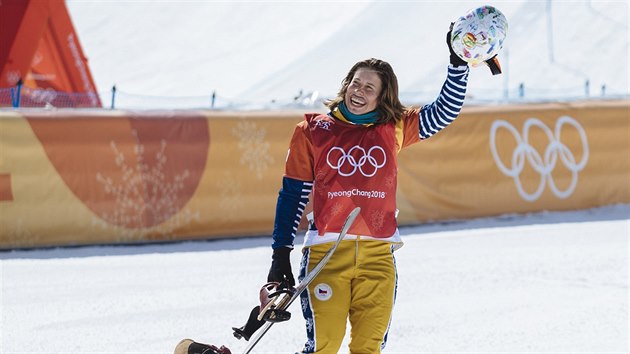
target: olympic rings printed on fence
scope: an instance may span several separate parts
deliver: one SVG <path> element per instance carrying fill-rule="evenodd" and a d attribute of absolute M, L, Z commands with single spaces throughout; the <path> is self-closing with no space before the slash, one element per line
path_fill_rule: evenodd
<path fill-rule="evenodd" d="M 357 145 L 355 145 L 346 153 L 343 148 L 337 146 L 330 149 L 326 157 L 328 165 L 333 169 L 337 170 L 340 175 L 345 177 L 352 176 L 358 170 L 364 177 L 371 177 L 375 175 L 379 169 L 385 165 L 386 161 L 386 155 L 384 149 L 379 146 L 374 146 L 367 151 L 363 148 Z M 336 160 L 331 162 L 331 153 L 338 150 L 341 154 Z M 367 172 L 363 169 L 366 164 L 370 166 L 368 170 L 366 165 Z M 359 157 L 355 155 L 361 155 Z"/>
<path fill-rule="evenodd" d="M 492 124 L 490 134 L 490 146 L 493 157 L 498 167 L 502 173 L 514 179 L 518 191 L 522 198 L 531 202 L 537 200 L 543 192 L 547 183 L 555 196 L 562 199 L 569 197 L 575 190 L 578 180 L 578 172 L 584 169 L 588 161 L 589 151 L 587 137 L 583 128 L 574 118 L 567 116 L 562 116 L 556 122 L 554 132 L 537 118 L 530 118 L 525 121 L 522 135 L 508 122 L 504 120 L 497 120 Z M 513 151 L 509 167 L 502 161 L 497 151 L 496 142 L 496 135 L 499 128 L 504 128 L 513 135 L 517 143 L 515 150 Z M 565 125 L 573 126 L 579 134 L 582 147 L 582 159 L 578 162 L 569 147 L 562 142 L 561 132 Z M 520 174 L 524 169 L 526 160 L 535 171 L 540 174 L 540 181 L 536 190 L 532 194 L 525 191 L 521 183 Z M 545 134 L 549 142 L 543 156 L 529 143 L 529 132 L 532 127 L 540 128 Z M 559 160 L 571 174 L 571 181 L 568 187 L 562 190 L 556 186 L 552 173 Z"/>

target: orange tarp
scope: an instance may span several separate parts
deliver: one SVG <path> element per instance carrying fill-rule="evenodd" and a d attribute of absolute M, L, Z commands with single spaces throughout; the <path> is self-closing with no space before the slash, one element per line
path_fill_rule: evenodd
<path fill-rule="evenodd" d="M 65 106 L 97 107 L 101 106 L 87 61 L 63 0 L 2 0 L 0 6 L 0 87 L 14 87 L 21 78 L 25 88 L 38 89 L 49 89 L 69 93 L 83 93 L 88 94 L 78 102 L 65 104 Z"/>

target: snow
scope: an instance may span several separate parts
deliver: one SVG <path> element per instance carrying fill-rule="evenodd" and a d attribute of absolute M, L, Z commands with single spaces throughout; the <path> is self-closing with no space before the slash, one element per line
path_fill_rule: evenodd
<path fill-rule="evenodd" d="M 630 344 L 628 334 L 630 205 L 617 205 L 588 210 L 569 212 L 553 212 L 423 225 L 401 229 L 406 246 L 396 252 L 399 276 L 398 295 L 386 353 L 628 353 Z M 234 354 L 242 351 L 246 343 L 232 338 L 231 327 L 243 324 L 251 308 L 256 304 L 259 288 L 265 280 L 270 260 L 270 238 L 255 238 L 144 245 L 18 250 L 0 253 L 1 310 L 0 353 L 169 353 L 180 339 L 188 337 L 230 347 Z M 274 326 L 256 349 L 254 353 L 292 353 L 301 349 L 305 338 L 304 324 L 298 306 L 293 304 L 293 320 Z M 293 267 L 297 270 L 300 252 L 292 252 Z M 347 352 L 347 336 L 341 352 Z"/>
<path fill-rule="evenodd" d="M 336 94 L 342 79 L 356 61 L 371 57 L 381 58 L 391 63 L 398 77 L 403 102 L 418 104 L 432 102 L 445 78 L 448 57 L 445 36 L 449 24 L 471 9 L 487 3 L 482 1 L 299 1 L 161 1 L 67 0 L 67 4 L 99 91 L 108 107 L 110 89 L 116 84 L 118 91 L 117 106 L 153 108 L 167 107 L 208 107 L 211 94 L 216 91 L 218 107 L 235 109 L 254 106 L 272 108 L 298 102 L 317 103 Z M 630 92 L 628 67 L 629 51 L 628 2 L 617 0 L 598 1 L 584 0 L 547 1 L 537 0 L 499 0 L 490 2 L 505 14 L 509 23 L 508 36 L 503 50 L 499 55 L 505 74 L 493 77 L 485 67 L 473 68 L 469 79 L 468 104 L 542 100 L 587 98 L 585 84 L 589 80 L 588 97 L 600 97 L 604 84 L 607 97 L 627 96 Z M 519 86 L 523 82 L 525 89 L 525 99 L 519 97 Z M 294 101 L 301 91 L 303 97 Z"/>

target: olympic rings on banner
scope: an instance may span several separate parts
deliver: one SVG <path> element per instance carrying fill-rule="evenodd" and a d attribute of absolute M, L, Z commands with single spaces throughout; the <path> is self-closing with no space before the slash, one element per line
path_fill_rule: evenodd
<path fill-rule="evenodd" d="M 358 170 L 364 177 L 371 177 L 375 175 L 379 169 L 385 165 L 386 161 L 386 155 L 384 149 L 379 146 L 374 146 L 367 151 L 363 148 L 357 145 L 355 145 L 346 153 L 342 147 L 334 147 L 330 149 L 326 157 L 328 165 L 332 168 L 338 171 L 339 175 L 346 177 L 351 176 Z M 331 162 L 331 153 L 338 150 L 341 154 L 336 160 Z M 366 167 L 367 173 L 364 169 L 365 164 L 372 166 L 368 168 Z M 349 166 L 347 168 L 343 166 Z"/>
<path fill-rule="evenodd" d="M 589 155 L 587 136 L 582 126 L 574 119 L 568 116 L 562 116 L 556 122 L 554 132 L 537 118 L 528 118 L 523 125 L 523 135 L 521 136 L 515 127 L 505 120 L 497 120 L 492 124 L 490 134 L 490 148 L 496 164 L 503 174 L 514 179 L 518 191 L 522 198 L 528 201 L 535 201 L 541 196 L 547 183 L 555 196 L 562 199 L 569 197 L 575 190 L 578 179 L 578 172 L 584 169 L 587 163 Z M 502 161 L 497 151 L 496 142 L 496 135 L 499 128 L 504 128 L 513 135 L 518 144 L 512 154 L 511 162 L 509 167 Z M 578 162 L 569 147 L 562 142 L 561 132 L 564 125 L 571 125 L 576 129 L 580 137 L 582 148 L 582 159 Z M 540 181 L 536 190 L 532 193 L 525 192 L 520 179 L 520 174 L 524 169 L 526 160 L 535 171 L 540 174 Z M 529 143 L 529 132 L 532 127 L 540 128 L 545 134 L 549 142 L 543 156 Z M 556 185 L 552 173 L 559 160 L 571 173 L 571 181 L 568 187 L 562 191 Z"/>

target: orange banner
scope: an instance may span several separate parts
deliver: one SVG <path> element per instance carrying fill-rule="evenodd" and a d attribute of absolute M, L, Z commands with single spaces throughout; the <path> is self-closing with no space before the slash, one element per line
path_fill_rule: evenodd
<path fill-rule="evenodd" d="M 251 112 L 173 111 L 135 112 L 57 110 L 53 111 L 0 112 L 0 249 L 65 245 L 146 242 L 270 234 L 289 141 L 295 125 L 302 119 L 302 112 Z M 428 140 L 401 151 L 398 197 L 400 224 L 550 210 L 581 209 L 617 203 L 630 203 L 630 138 L 629 101 L 534 105 L 466 108 L 452 126 Z"/>

